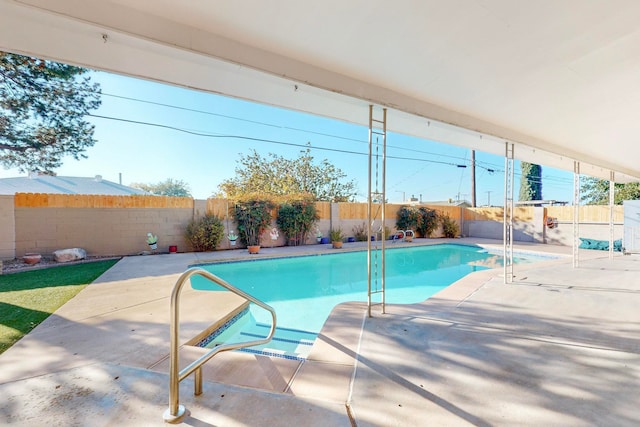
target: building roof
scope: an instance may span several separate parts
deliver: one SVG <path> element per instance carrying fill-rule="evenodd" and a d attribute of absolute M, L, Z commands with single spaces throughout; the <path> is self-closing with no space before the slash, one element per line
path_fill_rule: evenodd
<path fill-rule="evenodd" d="M 429 205 L 434 206 L 450 206 L 467 207 L 471 207 L 471 203 L 465 200 L 457 200 L 449 199 L 451 200 L 439 201 L 425 201 L 421 203 L 421 204 L 429 206 Z"/>
<path fill-rule="evenodd" d="M 102 179 L 100 175 L 93 177 L 68 177 L 31 174 L 29 177 L 21 177 L 0 179 L 0 195 L 12 195 L 16 193 L 35 193 L 58 194 L 80 194 L 103 195 L 139 195 L 148 194 L 145 191 Z"/>

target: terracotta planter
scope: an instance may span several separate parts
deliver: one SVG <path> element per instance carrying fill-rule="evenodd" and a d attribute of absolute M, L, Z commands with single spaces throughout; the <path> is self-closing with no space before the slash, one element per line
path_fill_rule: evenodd
<path fill-rule="evenodd" d="M 247 246 L 249 254 L 257 254 L 259 253 L 260 247 L 259 245 L 254 245 L 256 246 Z"/>
<path fill-rule="evenodd" d="M 36 264 L 40 262 L 42 258 L 40 254 L 32 253 L 28 253 L 23 256 L 23 261 L 27 264 L 31 265 Z"/>
<path fill-rule="evenodd" d="M 333 248 L 338 249 L 339 249 L 343 247 L 343 242 L 341 241 L 334 241 L 333 243 L 332 241 Z"/>

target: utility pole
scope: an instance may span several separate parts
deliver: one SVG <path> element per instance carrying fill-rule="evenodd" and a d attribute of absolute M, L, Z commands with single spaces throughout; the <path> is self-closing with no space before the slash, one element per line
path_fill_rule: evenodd
<path fill-rule="evenodd" d="M 490 199 L 490 193 L 493 191 L 485 191 L 487 194 L 488 199 L 487 204 L 487 206 L 491 207 L 489 206 L 491 206 Z"/>
<path fill-rule="evenodd" d="M 471 205 L 472 207 L 476 207 L 476 187 L 475 166 L 475 150 L 471 150 Z"/>

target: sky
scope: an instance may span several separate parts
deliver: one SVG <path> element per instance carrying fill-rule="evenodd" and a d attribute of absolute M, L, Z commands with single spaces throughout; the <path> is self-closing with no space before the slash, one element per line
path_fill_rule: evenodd
<path fill-rule="evenodd" d="M 102 87 L 102 106 L 88 120 L 95 125 L 96 144 L 85 152 L 87 159 L 65 158 L 63 165 L 55 171 L 58 176 L 92 177 L 98 175 L 113 182 L 154 184 L 170 178 L 187 182 L 194 198 L 205 199 L 218 191 L 218 185 L 225 179 L 232 178 L 239 159 L 254 149 L 263 156 L 272 153 L 293 159 L 309 144 L 316 163 L 326 158 L 356 182 L 358 189 L 357 201 L 366 201 L 367 181 L 368 128 L 334 120 L 222 96 L 104 72 L 92 72 L 90 77 Z M 471 200 L 470 150 L 454 146 L 393 133 L 387 134 L 387 198 L 390 203 L 402 203 L 413 197 L 423 201 Z M 476 151 L 476 205 L 504 205 L 504 157 Z M 544 200 L 572 201 L 573 197 L 573 173 L 542 166 Z M 0 169 L 0 178 L 27 176 L 16 169 Z M 515 161 L 515 198 L 518 198 L 520 164 Z M 381 190 L 381 178 L 377 184 Z"/>

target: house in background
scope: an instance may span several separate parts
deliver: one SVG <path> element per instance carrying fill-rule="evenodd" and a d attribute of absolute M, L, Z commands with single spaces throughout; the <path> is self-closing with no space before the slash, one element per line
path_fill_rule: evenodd
<path fill-rule="evenodd" d="M 448 199 L 450 200 L 440 201 L 427 201 L 422 203 L 422 204 L 430 206 L 451 206 L 464 207 L 466 208 L 471 207 L 471 203 L 465 200 L 460 200 Z"/>
<path fill-rule="evenodd" d="M 102 179 L 101 174 L 94 177 L 69 177 L 45 175 L 32 172 L 28 177 L 6 178 L 0 179 L 0 195 L 13 195 L 17 193 L 30 193 L 94 195 L 143 195 L 150 194 L 142 190 Z"/>

